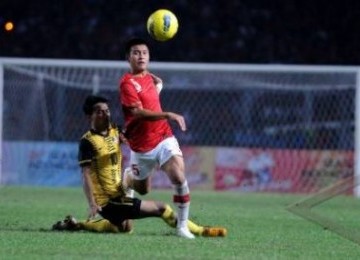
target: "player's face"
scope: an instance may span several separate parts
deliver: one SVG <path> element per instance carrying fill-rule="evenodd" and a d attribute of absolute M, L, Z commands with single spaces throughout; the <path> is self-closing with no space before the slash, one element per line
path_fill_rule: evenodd
<path fill-rule="evenodd" d="M 128 60 L 130 64 L 132 71 L 132 73 L 137 74 L 146 71 L 149 61 L 150 56 L 149 54 L 149 50 L 147 46 L 143 44 L 139 44 L 141 45 L 135 45 L 131 47 L 129 56 Z"/>
<path fill-rule="evenodd" d="M 94 106 L 93 111 L 93 112 L 91 116 L 92 123 L 95 128 L 100 130 L 108 127 L 110 123 L 110 116 L 111 116 L 109 108 L 107 103 L 98 103 Z"/>

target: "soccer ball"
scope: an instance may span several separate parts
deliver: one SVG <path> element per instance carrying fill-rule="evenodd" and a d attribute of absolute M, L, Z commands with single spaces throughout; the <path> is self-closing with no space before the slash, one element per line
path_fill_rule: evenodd
<path fill-rule="evenodd" d="M 178 28 L 178 22 L 177 18 L 171 11 L 164 9 L 159 9 L 150 15 L 147 21 L 147 30 L 151 37 L 156 40 L 159 41 L 166 41 L 174 37 L 177 32 Z"/>

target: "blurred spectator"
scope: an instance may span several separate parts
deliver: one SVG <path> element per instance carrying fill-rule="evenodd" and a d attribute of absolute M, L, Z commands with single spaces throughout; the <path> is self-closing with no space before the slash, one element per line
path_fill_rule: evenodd
<path fill-rule="evenodd" d="M 148 37 L 145 26 L 148 15 L 160 7 L 172 10 L 178 17 L 180 24 L 178 35 L 171 41 L 164 43 L 151 42 L 154 50 L 153 60 L 166 61 L 245 63 L 323 64 L 359 64 L 360 55 L 357 49 L 360 43 L 360 37 L 357 31 L 360 24 L 360 17 L 358 13 L 360 2 L 355 0 L 343 1 L 335 0 L 330 2 L 323 0 L 314 1 L 276 0 L 269 1 L 261 0 L 229 0 L 225 1 L 207 0 L 192 1 L 188 0 L 171 1 L 91 0 L 36 1 L 13 0 L 1 0 L 0 5 L 0 56 L 15 57 L 90 59 L 115 60 L 123 59 L 123 44 L 127 38 L 133 36 Z M 15 27 L 14 32 L 5 32 L 2 25 L 9 20 L 14 21 Z"/>

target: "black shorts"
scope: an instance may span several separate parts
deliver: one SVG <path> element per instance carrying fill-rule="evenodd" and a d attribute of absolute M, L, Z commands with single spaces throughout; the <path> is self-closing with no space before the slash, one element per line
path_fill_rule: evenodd
<path fill-rule="evenodd" d="M 136 198 L 132 198 L 116 197 L 118 198 L 111 199 L 106 206 L 102 207 L 102 209 L 99 213 L 102 217 L 108 220 L 113 224 L 119 226 L 121 225 L 124 220 L 131 219 L 136 219 L 140 218 L 140 212 L 141 200 Z"/>

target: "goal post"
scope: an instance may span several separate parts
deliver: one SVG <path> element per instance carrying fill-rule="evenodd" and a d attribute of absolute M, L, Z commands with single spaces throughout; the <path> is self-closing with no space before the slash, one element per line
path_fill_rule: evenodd
<path fill-rule="evenodd" d="M 2 154 L 3 154 L 3 114 L 3 101 L 4 83 L 4 70 L 3 65 L 4 64 L 0 63 L 0 188 L 2 185 L 2 174 L 3 158 Z"/>
<path fill-rule="evenodd" d="M 163 109 L 184 114 L 189 130 L 183 134 L 174 124 L 174 131 L 184 149 L 184 155 L 189 181 L 194 187 L 203 183 L 205 187 L 220 190 L 287 192 L 315 192 L 345 176 L 353 174 L 357 184 L 360 178 L 357 152 L 360 148 L 359 129 L 359 67 L 322 66 L 256 65 L 157 62 L 151 62 L 150 69 L 164 80 L 164 88 L 161 94 Z M 81 105 L 86 95 L 95 93 L 109 97 L 113 120 L 122 125 L 123 120 L 118 102 L 118 80 L 128 69 L 128 62 L 75 60 L 0 58 L 0 96 L 1 108 L 0 123 L 1 143 L 0 160 L 1 164 L 0 181 L 2 185 L 79 185 L 78 168 L 76 160 L 78 139 L 87 128 L 87 122 L 81 111 Z M 155 173 L 153 184 L 164 188 L 169 184 L 161 173 Z M 354 194 L 360 196 L 360 189 L 355 185 Z M 126 164 L 129 150 L 124 146 Z"/>
<path fill-rule="evenodd" d="M 355 153 L 354 158 L 354 194 L 356 197 L 360 197 L 360 68 L 358 68 L 356 75 L 356 83 L 355 104 L 355 129 L 354 133 L 355 143 L 354 149 Z"/>

